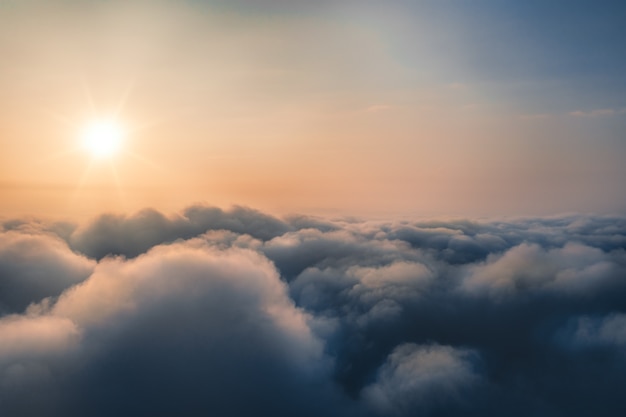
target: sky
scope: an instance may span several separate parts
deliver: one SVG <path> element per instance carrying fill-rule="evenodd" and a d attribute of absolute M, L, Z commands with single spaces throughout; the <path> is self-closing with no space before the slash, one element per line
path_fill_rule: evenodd
<path fill-rule="evenodd" d="M 625 12 L 621 2 L 406 1 L 133 1 L 5 0 L 0 5 L 1 166 L 0 183 L 4 214 L 93 216 L 103 209 L 122 212 L 152 207 L 174 212 L 196 202 L 219 206 L 246 205 L 281 214 L 302 212 L 322 214 L 376 216 L 440 216 L 547 215 L 565 213 L 621 213 L 624 209 L 626 95 Z M 126 132 L 120 153 L 106 160 L 95 160 L 80 148 L 80 133 L 92 120 L 115 118 Z"/>
<path fill-rule="evenodd" d="M 626 163 L 626 4 L 617 1 L 375 0 L 0 0 L 0 416 L 5 417 L 157 417 L 161 416 L 446 417 L 466 416 L 609 417 L 626 415 Z"/>

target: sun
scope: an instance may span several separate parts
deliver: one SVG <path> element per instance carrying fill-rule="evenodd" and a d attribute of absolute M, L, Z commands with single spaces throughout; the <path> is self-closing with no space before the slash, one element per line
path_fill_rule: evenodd
<path fill-rule="evenodd" d="M 93 157 L 100 158 L 109 158 L 119 152 L 124 138 L 124 130 L 120 124 L 113 120 L 95 120 L 88 123 L 83 130 L 81 137 L 82 143 L 84 147 Z"/>

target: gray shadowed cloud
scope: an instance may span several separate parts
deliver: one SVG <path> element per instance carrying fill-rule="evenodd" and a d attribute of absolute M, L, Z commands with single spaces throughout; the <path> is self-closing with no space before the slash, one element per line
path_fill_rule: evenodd
<path fill-rule="evenodd" d="M 72 252 L 65 242 L 56 236 L 49 233 L 15 229 L 17 230 L 0 231 L 0 314 L 22 312 L 32 302 L 40 301 L 45 298 L 60 295 L 63 290 L 85 279 L 91 274 L 96 262 L 76 253 Z"/>
<path fill-rule="evenodd" d="M 199 206 L 169 216 L 150 209 L 130 216 L 104 215 L 84 225 L 26 220 L 5 221 L 0 236 L 0 297 L 4 315 L 0 319 L 0 408 L 2 415 L 83 416 L 134 415 L 304 415 L 313 416 L 512 415 L 578 416 L 593 408 L 595 416 L 622 415 L 626 410 L 620 388 L 626 384 L 626 357 L 623 353 L 626 306 L 626 219 L 618 217 L 575 216 L 489 221 L 389 221 L 331 220 L 297 215 L 281 219 L 243 207 L 228 210 Z"/>
<path fill-rule="evenodd" d="M 456 402 L 461 400 L 461 396 L 469 394 L 463 392 L 480 383 L 480 377 L 473 364 L 477 360 L 475 353 L 469 350 L 433 345 L 420 346 L 413 344 L 404 344 L 397 347 L 389 356 L 381 368 L 375 382 L 364 389 L 364 398 L 383 415 L 406 415 L 416 411 L 420 411 L 425 414 L 433 409 L 454 406 Z"/>
<path fill-rule="evenodd" d="M 187 209 L 182 213 L 168 217 L 153 209 L 145 209 L 131 216 L 105 214 L 77 230 L 70 236 L 69 241 L 72 248 L 91 257 L 99 259 L 111 254 L 135 257 L 156 245 L 180 239 L 187 239 L 211 230 L 225 230 L 248 235 L 261 239 L 269 239 L 282 234 L 290 229 L 287 224 L 275 218 L 254 210 L 240 207 L 227 211 L 211 207 L 194 206 Z"/>
<path fill-rule="evenodd" d="M 272 264 L 255 252 L 239 249 L 217 250 L 200 241 L 192 240 L 154 249 L 130 261 L 119 258 L 109 258 L 101 262 L 88 280 L 66 291 L 54 305 L 21 317 L 8 316 L 0 324 L 9 346 L 1 349 L 2 406 L 9 415 L 28 413 L 36 402 L 39 415 L 155 415 L 169 415 L 214 408 L 224 415 L 248 415 L 259 410 L 275 415 L 333 415 L 333 410 L 341 407 L 333 382 L 328 376 L 333 361 L 323 353 L 323 343 L 310 331 L 307 314 L 295 307 Z M 23 375 L 31 369 L 38 369 L 45 377 Z M 302 402 L 316 400 L 305 410 L 300 409 Z"/>

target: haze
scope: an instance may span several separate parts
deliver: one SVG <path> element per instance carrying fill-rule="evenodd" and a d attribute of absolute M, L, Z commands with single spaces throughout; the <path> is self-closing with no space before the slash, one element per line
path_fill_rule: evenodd
<path fill-rule="evenodd" d="M 93 215 L 103 208 L 120 212 L 150 206 L 172 211 L 200 202 L 222 206 L 247 205 L 278 213 L 299 212 L 350 215 L 536 215 L 578 212 L 618 213 L 625 208 L 626 146 L 623 137 L 626 116 L 625 87 L 626 62 L 621 45 L 625 29 L 618 21 L 623 12 L 620 6 L 593 7 L 531 4 L 448 2 L 265 2 L 131 1 L 39 1 L 5 2 L 0 6 L 0 88 L 2 92 L 0 190 L 4 214 Z M 90 119 L 108 117 L 114 113 L 131 130 L 124 153 L 112 161 L 116 174 L 105 163 L 90 166 L 85 154 L 66 152 L 75 147 L 78 133 Z"/>

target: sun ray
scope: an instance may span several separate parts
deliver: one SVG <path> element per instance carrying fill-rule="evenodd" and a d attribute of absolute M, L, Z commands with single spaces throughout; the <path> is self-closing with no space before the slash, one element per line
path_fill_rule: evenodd
<path fill-rule="evenodd" d="M 78 80 L 85 102 L 81 123 L 78 118 L 75 122 L 67 114 L 62 114 L 51 108 L 41 109 L 55 121 L 74 132 L 76 141 L 74 145 L 45 156 L 42 161 L 48 161 L 68 157 L 80 152 L 89 156 L 88 162 L 78 177 L 70 203 L 76 203 L 81 197 L 83 191 L 89 188 L 95 167 L 104 164 L 103 168 L 109 167 L 109 185 L 116 187 L 117 195 L 121 202 L 125 201 L 124 182 L 119 167 L 115 162 L 121 157 L 137 160 L 140 164 L 160 172 L 164 172 L 164 167 L 145 156 L 137 152 L 125 142 L 137 132 L 149 129 L 180 119 L 182 115 L 177 115 L 145 121 L 135 122 L 129 125 L 122 122 L 124 111 L 133 93 L 137 82 L 136 78 L 129 79 L 119 98 L 113 107 L 104 112 L 95 100 L 89 83 L 83 73 Z"/>

